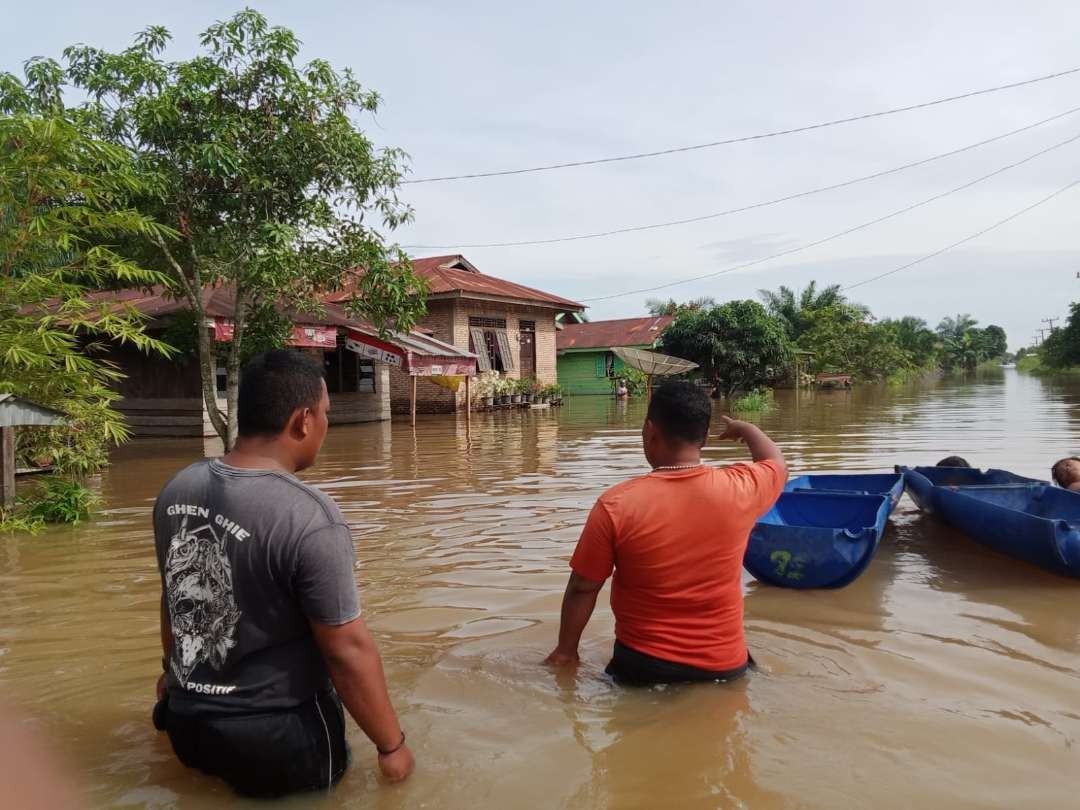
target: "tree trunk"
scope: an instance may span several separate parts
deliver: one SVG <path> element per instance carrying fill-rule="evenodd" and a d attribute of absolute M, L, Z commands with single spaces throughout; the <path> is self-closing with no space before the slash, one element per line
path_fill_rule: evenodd
<path fill-rule="evenodd" d="M 198 261 L 192 246 L 187 244 L 191 252 L 190 279 L 188 274 L 161 237 L 155 237 L 152 241 L 158 246 L 174 274 L 174 279 L 187 299 L 196 320 L 196 331 L 203 402 L 212 426 L 221 439 L 226 442 L 228 433 L 226 421 L 217 406 L 215 356 L 213 343 L 208 332 L 206 315 L 202 300 L 202 282 Z"/>
<path fill-rule="evenodd" d="M 226 367 L 226 396 L 227 430 L 224 439 L 226 450 L 231 450 L 238 436 L 238 393 L 241 367 L 242 343 L 248 305 L 245 296 L 238 289 L 235 304 L 233 322 L 233 339 L 230 345 Z"/>
<path fill-rule="evenodd" d="M 198 348 L 203 402 L 214 430 L 227 445 L 228 428 L 226 421 L 217 404 L 216 385 L 216 359 L 213 342 L 210 337 L 206 323 L 206 317 L 200 302 L 197 306 L 193 306 L 197 320 Z"/>

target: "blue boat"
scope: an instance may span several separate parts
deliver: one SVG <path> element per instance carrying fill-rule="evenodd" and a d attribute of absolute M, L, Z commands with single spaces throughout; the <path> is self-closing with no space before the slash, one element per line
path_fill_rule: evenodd
<path fill-rule="evenodd" d="M 785 487 L 786 492 L 811 492 L 845 494 L 862 494 L 885 495 L 890 499 L 891 508 L 895 508 L 904 490 L 904 479 L 900 473 L 893 474 L 870 474 L 848 475 L 820 474 L 799 476 L 789 479 Z"/>
<path fill-rule="evenodd" d="M 1080 494 L 1067 491 L 1033 479 L 1027 479 L 999 470 L 987 471 L 995 477 L 1007 476 L 1009 481 L 998 484 L 954 485 L 947 483 L 935 485 L 925 473 L 935 468 L 904 469 L 909 492 L 920 492 L 917 502 L 926 503 L 946 522 L 988 547 L 1056 573 L 1080 578 Z"/>
<path fill-rule="evenodd" d="M 902 475 L 908 493 L 921 510 L 932 513 L 938 511 L 937 496 L 941 487 L 956 487 L 1048 484 L 1048 482 L 1023 477 L 1004 470 L 990 469 L 983 471 L 976 468 L 964 467 L 917 467 L 911 468 L 899 466 L 895 470 Z"/>
<path fill-rule="evenodd" d="M 760 581 L 779 586 L 799 589 L 836 588 L 849 584 L 865 570 L 876 551 L 892 506 L 889 494 L 864 494 L 834 491 L 815 491 L 811 485 L 782 493 L 773 508 L 758 521 L 751 533 L 743 563 L 747 571 Z"/>

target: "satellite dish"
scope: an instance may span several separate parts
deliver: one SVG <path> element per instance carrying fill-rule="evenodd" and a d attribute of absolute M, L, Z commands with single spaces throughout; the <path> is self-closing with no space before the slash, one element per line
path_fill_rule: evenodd
<path fill-rule="evenodd" d="M 628 366 L 638 370 L 650 377 L 655 376 L 669 376 L 687 373 L 698 367 L 697 363 L 675 357 L 645 350 L 622 347 L 613 347 L 612 351 Z"/>
<path fill-rule="evenodd" d="M 643 372 L 647 378 L 647 397 L 651 399 L 652 380 L 654 376 L 672 376 L 686 373 L 697 368 L 698 364 L 684 359 L 645 350 L 622 347 L 613 347 L 612 350 L 627 366 Z"/>

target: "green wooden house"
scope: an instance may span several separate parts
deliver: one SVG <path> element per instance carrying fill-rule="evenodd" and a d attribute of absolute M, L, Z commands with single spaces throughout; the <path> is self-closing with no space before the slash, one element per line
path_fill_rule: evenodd
<path fill-rule="evenodd" d="M 643 349 L 654 348 L 663 332 L 673 320 L 672 316 L 648 317 L 566 324 L 557 334 L 557 364 L 558 382 L 569 395 L 612 395 L 611 379 L 618 376 L 625 364 L 611 351 L 615 347 L 629 347 Z"/>

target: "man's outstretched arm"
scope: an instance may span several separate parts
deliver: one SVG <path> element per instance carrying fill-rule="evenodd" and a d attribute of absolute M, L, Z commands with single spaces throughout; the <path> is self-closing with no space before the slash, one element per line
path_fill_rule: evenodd
<path fill-rule="evenodd" d="M 327 625 L 311 622 L 314 637 L 326 663 L 332 681 L 347 710 L 380 752 L 378 760 L 381 771 L 390 781 L 401 781 L 408 777 L 414 766 L 413 756 L 408 746 L 403 744 L 403 734 L 388 693 L 380 655 L 370 632 L 361 618 L 357 618 L 342 625 Z"/>
<path fill-rule="evenodd" d="M 771 460 L 779 464 L 783 469 L 786 477 L 787 468 L 784 456 L 778 445 L 763 431 L 752 423 L 736 420 L 726 416 L 720 416 L 721 420 L 725 426 L 725 431 L 719 438 L 723 440 L 730 440 L 743 441 L 746 445 L 754 462 Z"/>
<path fill-rule="evenodd" d="M 558 643 L 555 649 L 544 662 L 557 666 L 579 662 L 578 648 L 582 634 L 594 610 L 598 594 L 605 582 L 586 579 L 575 572 L 571 574 L 563 598 Z"/>

